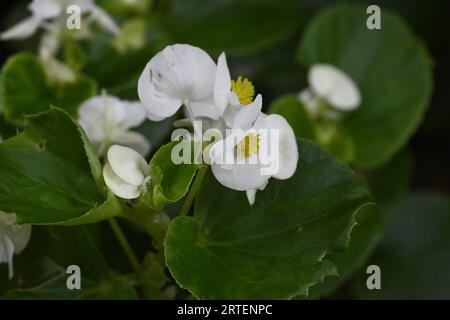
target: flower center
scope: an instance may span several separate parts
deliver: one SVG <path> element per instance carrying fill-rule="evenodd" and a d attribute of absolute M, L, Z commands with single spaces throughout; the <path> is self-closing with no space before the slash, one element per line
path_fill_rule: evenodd
<path fill-rule="evenodd" d="M 258 154 L 259 150 L 259 142 L 260 138 L 258 134 L 254 133 L 249 133 L 236 145 L 237 154 L 239 157 L 243 157 L 248 158 L 253 155 Z"/>
<path fill-rule="evenodd" d="M 236 80 L 231 80 L 231 89 L 237 96 L 241 104 L 249 104 L 253 101 L 254 95 L 254 87 L 251 81 L 250 81 L 246 78 L 241 77 L 240 75 Z"/>

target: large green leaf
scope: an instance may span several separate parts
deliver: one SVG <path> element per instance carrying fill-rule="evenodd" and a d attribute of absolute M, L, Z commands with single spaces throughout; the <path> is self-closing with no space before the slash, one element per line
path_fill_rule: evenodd
<path fill-rule="evenodd" d="M 103 256 L 93 241 L 91 236 L 96 232 L 96 228 L 78 227 L 49 227 L 37 229 L 31 241 L 37 241 L 40 245 L 40 250 L 29 248 L 15 260 L 15 265 L 17 282 L 15 289 L 8 291 L 1 297 L 7 299 L 136 299 L 137 295 L 134 289 L 128 282 L 114 274 L 107 266 Z M 76 265 L 80 267 L 81 275 L 81 290 L 71 290 L 67 288 L 66 282 L 70 274 L 65 273 L 69 265 Z M 24 282 L 23 274 L 35 273 L 33 269 L 44 263 L 48 270 L 37 269 L 43 273 L 36 275 L 40 278 Z M 27 262 L 26 256 L 35 258 L 33 263 Z M 39 256 L 35 257 L 38 250 Z M 30 251 L 35 250 L 34 255 Z"/>
<path fill-rule="evenodd" d="M 95 94 L 97 88 L 94 80 L 84 75 L 78 74 L 75 80 L 70 82 L 56 81 L 49 79 L 41 63 L 37 57 L 30 53 L 19 53 L 9 58 L 3 67 L 0 76 L 0 100 L 6 119 L 12 122 L 22 124 L 24 120 L 24 115 L 29 115 L 48 110 L 51 105 L 63 108 L 71 115 L 76 115 L 79 105 L 86 99 Z"/>
<path fill-rule="evenodd" d="M 377 204 L 376 206 L 369 206 L 361 209 L 356 216 L 357 224 L 352 231 L 350 243 L 346 251 L 341 253 L 328 255 L 326 258 L 334 262 L 337 267 L 339 275 L 338 277 L 328 277 L 324 281 L 311 288 L 310 297 L 315 298 L 328 297 L 333 293 L 359 269 L 363 266 L 381 240 L 390 221 L 396 212 L 396 207 L 403 198 L 407 192 L 409 187 L 409 179 L 411 168 L 409 155 L 406 151 L 395 157 L 390 163 L 368 174 L 368 180 L 370 188 Z"/>
<path fill-rule="evenodd" d="M 352 283 L 353 292 L 356 297 L 366 299 L 450 299 L 450 279 L 449 275 L 450 263 L 450 231 L 450 197 L 444 194 L 422 193 L 413 193 L 397 207 L 398 214 L 394 219 L 384 240 L 368 263 L 378 265 L 381 270 L 381 290 L 369 290 L 366 286 L 366 279 L 370 276 L 363 271 L 356 277 Z"/>
<path fill-rule="evenodd" d="M 324 10 L 310 23 L 301 41 L 298 52 L 298 59 L 307 67 L 317 63 L 332 63 L 352 76 L 361 89 L 362 95 L 362 104 L 359 109 L 349 114 L 343 122 L 343 126 L 353 139 L 355 150 L 355 163 L 365 167 L 374 167 L 386 162 L 405 144 L 420 122 L 429 101 L 432 85 L 431 60 L 422 43 L 417 40 L 410 29 L 401 18 L 385 9 L 382 12 L 382 30 L 370 30 L 366 28 L 366 7 L 352 4 L 339 4 Z"/>
<path fill-rule="evenodd" d="M 327 252 L 341 250 L 346 247 L 356 211 L 369 200 L 369 193 L 358 177 L 334 157 L 310 142 L 300 140 L 300 159 L 297 171 L 291 179 L 284 181 L 271 181 L 265 190 L 257 193 L 255 206 L 250 207 L 244 193 L 231 190 L 222 186 L 210 175 L 206 177 L 202 188 L 197 198 L 194 217 L 178 217 L 170 225 L 165 241 L 166 262 L 172 274 L 181 287 L 188 289 L 198 298 L 253 299 L 269 298 L 284 299 L 307 294 L 309 287 L 329 275 L 336 274 L 334 264 L 322 258 Z"/>
<path fill-rule="evenodd" d="M 7 140 L 0 144 L 0 210 L 17 213 L 17 223 L 32 223 L 36 224 L 49 223 L 81 223 L 94 222 L 120 213 L 120 205 L 114 196 L 106 193 L 101 174 L 101 167 L 98 159 L 88 142 L 83 132 L 67 113 L 56 107 L 50 110 L 35 116 L 28 116 L 24 132 Z"/>
<path fill-rule="evenodd" d="M 173 0 L 171 4 L 169 11 L 160 18 L 161 25 L 169 32 L 175 42 L 189 43 L 200 47 L 208 51 L 234 53 L 242 54 L 257 51 L 268 47 L 282 40 L 297 30 L 303 21 L 303 12 L 298 4 L 289 0 L 241 0 L 219 1 L 183 0 Z"/>

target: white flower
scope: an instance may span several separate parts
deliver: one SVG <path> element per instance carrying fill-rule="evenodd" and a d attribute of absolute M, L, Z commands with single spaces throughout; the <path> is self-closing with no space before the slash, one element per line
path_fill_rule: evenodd
<path fill-rule="evenodd" d="M 133 149 L 117 145 L 112 145 L 107 152 L 107 158 L 108 162 L 104 167 L 103 172 L 103 176 L 106 184 L 113 193 L 119 197 L 125 199 L 134 199 L 145 193 L 147 184 L 150 180 L 150 171 L 149 166 L 143 157 Z"/>
<path fill-rule="evenodd" d="M 298 149 L 294 132 L 286 120 L 281 115 L 266 115 L 260 112 L 255 120 L 254 113 L 249 113 L 242 119 L 236 118 L 234 122 L 241 122 L 243 131 L 228 136 L 223 140 L 218 141 L 210 148 L 209 155 L 212 161 L 211 166 L 213 174 L 221 184 L 229 188 L 240 191 L 246 191 L 250 205 L 254 204 L 256 191 L 264 189 L 271 177 L 282 180 L 290 178 L 295 172 L 298 160 Z M 258 96 L 254 101 L 259 104 L 261 100 Z"/>
<path fill-rule="evenodd" d="M 120 32 L 119 28 L 112 18 L 102 9 L 94 4 L 94 0 L 34 0 L 27 6 L 32 15 L 0 34 L 0 40 L 22 39 L 26 38 L 34 34 L 40 26 L 50 31 L 57 34 L 66 28 L 65 21 L 66 9 L 70 5 L 76 5 L 80 7 L 81 13 L 89 15 L 87 22 L 94 21 L 98 23 L 103 29 L 116 35 Z M 82 28 L 86 28 L 83 24 Z"/>
<path fill-rule="evenodd" d="M 324 115 L 329 118 L 334 119 L 340 118 L 341 112 L 351 111 L 359 107 L 361 103 L 361 95 L 357 85 L 346 73 L 332 65 L 328 64 L 316 64 L 311 67 L 308 73 L 308 82 L 310 87 L 300 92 L 299 96 L 299 100 L 303 102 L 305 106 L 314 117 Z M 332 107 L 333 109 L 326 108 L 328 106 Z"/>
<path fill-rule="evenodd" d="M 104 95 L 92 97 L 83 103 L 80 107 L 78 121 L 85 131 L 90 141 L 96 149 L 100 156 L 113 144 L 119 144 L 130 147 L 141 153 L 143 156 L 147 155 L 150 150 L 150 144 L 147 140 L 144 135 L 130 130 L 130 128 L 136 127 L 145 121 L 146 117 L 144 108 L 140 102 L 126 101 L 113 96 L 104 94 Z"/>
<path fill-rule="evenodd" d="M 8 263 L 9 271 L 9 279 L 13 278 L 13 255 L 21 253 L 26 247 L 29 241 L 31 233 L 31 225 L 14 225 L 15 215 L 13 214 L 8 214 L 0 211 L 0 263 Z"/>

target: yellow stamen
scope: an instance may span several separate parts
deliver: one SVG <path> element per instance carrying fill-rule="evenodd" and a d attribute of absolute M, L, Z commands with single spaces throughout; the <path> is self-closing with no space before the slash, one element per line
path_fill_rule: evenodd
<path fill-rule="evenodd" d="M 254 87 L 251 81 L 250 81 L 246 78 L 241 77 L 240 75 L 236 80 L 231 80 L 231 89 L 237 96 L 241 104 L 249 104 L 253 101 L 254 95 Z"/>
<path fill-rule="evenodd" d="M 248 158 L 253 155 L 258 154 L 259 150 L 259 142 L 260 138 L 258 134 L 254 133 L 248 133 L 239 143 L 236 147 L 237 153 L 238 156 Z"/>

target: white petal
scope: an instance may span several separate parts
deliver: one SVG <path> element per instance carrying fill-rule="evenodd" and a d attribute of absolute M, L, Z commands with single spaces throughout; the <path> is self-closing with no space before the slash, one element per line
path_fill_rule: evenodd
<path fill-rule="evenodd" d="M 92 122 L 96 122 L 101 118 L 104 111 L 104 97 L 102 96 L 95 96 L 86 100 L 81 104 L 79 108 L 78 113 L 79 118 L 89 122 L 89 121 L 93 119 L 94 121 Z"/>
<path fill-rule="evenodd" d="M 215 105 L 214 98 L 213 100 L 213 95 L 210 95 L 210 96 L 206 98 L 201 100 L 193 101 L 189 102 L 189 105 L 195 118 L 202 117 L 210 118 L 211 119 L 217 120 L 219 119 L 221 115 L 218 111 Z"/>
<path fill-rule="evenodd" d="M 138 93 L 140 100 L 146 109 L 147 117 L 151 120 L 155 121 L 159 121 L 171 116 L 176 113 L 182 104 L 182 99 L 178 97 L 171 97 L 163 93 L 156 90 L 152 82 L 153 72 L 151 76 L 150 69 L 150 63 L 148 63 L 139 78 L 138 83 Z"/>
<path fill-rule="evenodd" d="M 239 98 L 235 92 L 231 91 L 230 94 L 230 101 L 231 105 L 240 105 L 240 103 Z"/>
<path fill-rule="evenodd" d="M 103 176 L 106 184 L 111 191 L 117 196 L 121 198 L 128 199 L 134 199 L 140 197 L 139 186 L 133 185 L 126 182 L 117 175 L 113 170 L 110 164 L 106 164 L 103 170 Z"/>
<path fill-rule="evenodd" d="M 214 88 L 214 100 L 220 114 L 221 115 L 223 114 L 230 101 L 231 85 L 231 79 L 229 70 L 227 64 L 225 53 L 223 53 L 219 56 L 218 60 L 216 74 Z"/>
<path fill-rule="evenodd" d="M 146 73 L 147 80 L 152 83 L 156 92 L 163 94 L 174 99 L 194 101 L 204 99 L 213 93 L 216 70 L 215 63 L 207 53 L 199 48 L 190 45 L 182 44 L 176 44 L 167 47 L 157 54 L 149 61 Z"/>
<path fill-rule="evenodd" d="M 44 19 L 48 19 L 58 17 L 62 12 L 63 8 L 61 4 L 58 0 L 34 0 L 28 5 L 28 9 L 32 12 L 34 16 Z"/>
<path fill-rule="evenodd" d="M 97 6 L 93 6 L 91 9 L 91 13 L 93 18 L 104 30 L 116 35 L 120 34 L 120 28 L 107 12 L 105 11 L 101 8 Z"/>
<path fill-rule="evenodd" d="M 0 40 L 23 39 L 28 37 L 35 33 L 42 20 L 36 17 L 32 16 L 25 19 L 13 26 L 9 29 L 1 33 L 0 34 Z"/>
<path fill-rule="evenodd" d="M 121 128 L 125 127 L 125 123 L 127 122 L 128 112 L 125 105 L 124 101 L 123 101 L 116 97 L 110 95 L 102 94 L 99 98 L 95 100 L 95 104 L 96 103 L 100 104 L 102 112 L 102 119 L 105 125 L 110 127 L 117 126 Z"/>
<path fill-rule="evenodd" d="M 295 135 L 293 130 L 285 118 L 279 115 L 273 114 L 275 115 L 270 115 L 265 118 L 268 129 L 279 129 L 279 168 L 278 173 L 272 176 L 278 179 L 287 179 L 291 177 L 295 172 L 297 167 L 299 155 L 298 148 Z"/>
<path fill-rule="evenodd" d="M 268 180 L 265 181 L 267 182 L 256 189 L 250 189 L 246 191 L 247 198 L 251 206 L 253 205 L 255 201 L 256 193 L 259 190 L 264 190 L 268 184 Z"/>
<path fill-rule="evenodd" d="M 102 141 L 105 139 L 104 128 L 104 116 L 105 108 L 104 97 L 100 96 L 96 96 L 89 99 L 82 103 L 78 111 L 78 121 L 79 123 L 86 133 L 86 134 L 91 142 L 96 141 Z"/>
<path fill-rule="evenodd" d="M 131 128 L 136 127 L 138 126 L 144 122 L 146 118 L 146 114 L 144 106 L 139 102 L 128 101 L 124 101 L 122 100 L 121 102 L 123 110 L 125 111 L 125 115 L 126 115 L 124 120 L 123 125 L 126 128 Z"/>
<path fill-rule="evenodd" d="M 329 104 L 338 109 L 344 111 L 352 110 L 358 107 L 361 102 L 361 96 L 358 87 L 353 80 L 346 73 L 332 65 L 326 64 L 316 64 L 310 68 L 308 75 L 308 80 L 312 89 L 317 95 L 326 100 Z"/>
<path fill-rule="evenodd" d="M 233 128 L 240 128 L 246 130 L 251 128 L 260 114 L 262 106 L 262 97 L 259 93 L 255 100 L 251 104 L 247 105 L 240 106 L 240 110 L 236 114 L 233 123 Z"/>
<path fill-rule="evenodd" d="M 255 201 L 255 198 L 257 190 L 256 188 L 254 189 L 250 189 L 246 191 L 246 195 L 249 203 L 251 206 L 253 205 Z"/>
<path fill-rule="evenodd" d="M 131 131 L 126 131 L 116 135 L 112 138 L 113 142 L 121 145 L 129 147 L 138 152 L 145 157 L 150 151 L 151 145 L 144 135 L 140 133 Z"/>
<path fill-rule="evenodd" d="M 13 263 L 14 245 L 12 241 L 10 240 L 8 236 L 0 234 L 0 263 L 4 262 L 8 263 L 9 273 L 7 278 L 12 279 L 13 275 Z"/>
<path fill-rule="evenodd" d="M 145 176 L 149 175 L 149 168 L 147 163 L 141 154 L 134 150 L 130 148 L 117 145 L 114 145 L 109 148 L 107 155 L 107 158 L 113 170 L 121 179 L 130 184 L 137 186 L 139 186 L 143 183 Z"/>
<path fill-rule="evenodd" d="M 146 119 L 146 114 L 144 106 L 139 102 L 121 100 L 114 96 L 108 95 L 93 96 L 87 100 L 80 106 L 79 113 L 79 121 L 94 127 L 103 127 L 107 126 L 111 128 L 118 127 L 122 129 L 126 129 L 138 126 Z"/>
<path fill-rule="evenodd" d="M 213 174 L 218 181 L 223 185 L 229 188 L 240 191 L 246 191 L 246 190 L 258 188 L 266 184 L 267 180 L 271 177 L 261 175 L 261 166 L 257 164 L 236 164 L 230 165 L 225 168 L 220 165 L 216 164 L 212 164 L 211 166 Z"/>
<path fill-rule="evenodd" d="M 234 120 L 236 116 L 236 114 L 240 111 L 242 106 L 238 104 L 239 105 L 236 105 L 230 104 L 226 109 L 223 115 L 223 118 L 225 123 L 228 128 L 233 128 Z"/>
<path fill-rule="evenodd" d="M 27 246 L 31 236 L 32 225 L 28 224 L 25 224 L 21 225 L 12 225 L 11 228 L 11 232 L 9 233 L 9 237 L 13 243 L 14 245 L 14 253 L 16 254 L 20 254 L 26 247 Z"/>

